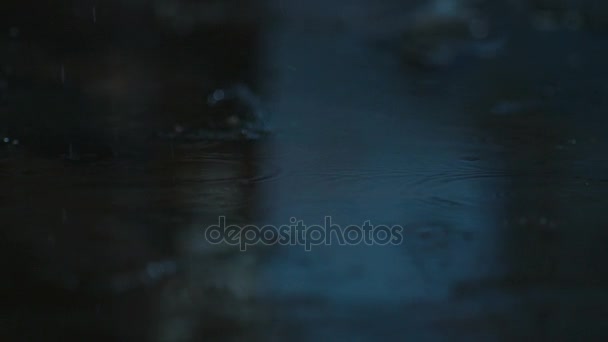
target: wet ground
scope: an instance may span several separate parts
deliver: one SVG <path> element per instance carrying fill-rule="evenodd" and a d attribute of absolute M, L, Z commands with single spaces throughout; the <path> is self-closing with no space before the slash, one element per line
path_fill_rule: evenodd
<path fill-rule="evenodd" d="M 500 52 L 491 58 L 457 58 L 439 69 L 411 69 L 399 57 L 370 43 L 368 35 L 328 16 L 311 1 L 306 10 L 279 2 L 276 7 L 285 20 L 265 32 L 265 59 L 269 88 L 262 97 L 273 135 L 259 141 L 182 143 L 162 140 L 146 143 L 145 151 L 92 162 L 39 156 L 20 144 L 5 144 L 0 161 L 0 197 L 3 305 L 0 334 L 4 340 L 146 340 L 155 341 L 328 340 L 487 341 L 520 340 L 602 340 L 608 336 L 608 275 L 605 270 L 608 219 L 606 213 L 608 186 L 605 84 L 607 45 L 603 34 L 579 30 L 537 31 L 514 30 Z M 221 216 L 233 224 L 286 225 L 293 216 L 308 225 L 322 224 L 327 215 L 339 226 L 371 224 L 404 226 L 403 241 L 398 245 L 314 246 L 308 253 L 303 246 L 255 246 L 242 253 L 236 247 L 206 243 L 204 230 Z"/>

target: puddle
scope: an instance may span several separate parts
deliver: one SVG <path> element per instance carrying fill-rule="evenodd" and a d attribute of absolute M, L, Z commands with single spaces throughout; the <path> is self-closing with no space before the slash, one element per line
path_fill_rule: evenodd
<path fill-rule="evenodd" d="M 165 0 L 149 10 L 165 12 L 164 20 L 180 31 L 160 49 L 154 34 L 137 25 L 125 38 L 103 23 L 115 7 L 77 8 L 89 31 L 101 25 L 99 57 L 84 55 L 64 60 L 54 48 L 47 56 L 24 48 L 21 53 L 32 61 L 0 60 L 1 64 L 17 64 L 16 71 L 0 73 L 0 102 L 24 91 L 10 93 L 16 75 L 42 78 L 35 91 L 44 92 L 26 107 L 1 107 L 0 138 L 16 130 L 24 135 L 0 144 L 0 248 L 7 281 L 0 284 L 8 299 L 0 335 L 6 339 L 61 337 L 63 341 L 87 338 L 163 341 L 374 340 L 457 340 L 552 339 L 607 336 L 603 324 L 608 280 L 602 266 L 607 257 L 606 208 L 605 102 L 600 98 L 608 48 L 600 38 L 582 31 L 521 33 L 518 26 L 496 55 L 435 70 L 410 70 L 397 57 L 371 46 L 364 22 L 355 25 L 333 13 L 362 17 L 388 15 L 397 4 L 385 11 L 358 3 L 281 3 L 277 10 L 284 21 L 260 33 L 230 32 L 231 45 L 222 34 L 211 40 L 219 51 L 210 57 L 195 49 L 178 50 L 174 44 L 195 41 L 198 33 L 186 34 L 203 16 L 175 22 L 189 8 Z M 235 94 L 230 87 L 242 79 L 254 84 L 240 95 L 254 109 L 265 110 L 264 124 L 248 126 L 251 132 L 272 132 L 263 139 L 234 139 L 237 129 L 216 137 L 194 127 L 206 120 L 200 111 Z M 78 101 L 48 110 L 51 116 L 76 107 L 91 116 L 65 116 L 66 126 L 27 110 L 75 98 L 50 96 L 85 88 Z M 235 225 L 256 235 L 251 244 L 212 241 L 208 227 Z M 98 138 L 118 152 L 106 159 L 71 158 Z M 35 34 L 36 30 L 11 24 L 0 47 Z M 298 220 L 309 228 L 306 242 L 298 242 L 295 228 L 277 236 L 281 226 L 291 228 Z M 43 134 L 21 129 L 20 123 L 44 117 Z M 57 134 L 49 153 L 31 146 Z M 578 58 L 563 56 L 563 44 L 575 48 Z M 332 238 L 311 243 L 314 231 Z M 364 234 L 366 221 L 373 225 L 371 242 Z M 156 133 L 166 127 L 173 135 L 160 140 Z M 251 52 L 251 59 L 234 56 L 236 49 Z M 20 108 L 26 116 L 11 115 L 6 108 Z M 130 21 L 135 4 L 118 21 Z M 262 82 L 269 88 L 250 97 Z M 90 63 L 99 63 L 101 71 L 90 71 Z M 75 137 L 64 135 L 83 124 Z M 71 139 L 81 143 L 70 152 Z M 253 75 L 264 69 L 273 75 Z M 216 121 L 225 124 L 224 111 Z"/>

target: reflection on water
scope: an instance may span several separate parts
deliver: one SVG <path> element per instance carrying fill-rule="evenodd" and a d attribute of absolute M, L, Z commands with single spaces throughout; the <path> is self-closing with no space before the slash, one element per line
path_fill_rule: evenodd
<path fill-rule="evenodd" d="M 584 25 L 539 30 L 533 25 L 505 25 L 504 45 L 491 56 L 469 54 L 417 70 L 403 66 L 403 53 L 425 58 L 413 43 L 394 55 L 369 43 L 379 35 L 412 28 L 396 25 L 397 9 L 415 12 L 431 26 L 439 13 L 460 26 L 494 7 L 471 10 L 456 1 L 459 15 L 393 3 L 388 11 L 362 2 L 300 5 L 286 1 L 274 5 L 283 21 L 267 28 L 242 11 L 195 2 L 166 0 L 157 2 L 75 6 L 75 16 L 47 7 L 84 28 L 81 35 L 51 24 L 48 32 L 68 34 L 65 42 L 45 42 L 43 31 L 11 25 L 2 44 L 4 68 L 0 80 L 0 133 L 9 139 L 0 149 L 0 209 L 4 305 L 0 335 L 7 340 L 109 340 L 189 341 L 296 340 L 544 340 L 597 339 L 608 334 L 602 319 L 606 314 L 606 193 L 604 62 L 608 51 L 596 21 L 587 32 Z M 235 246 L 206 242 L 204 230 L 224 216 L 228 224 L 285 225 L 294 217 L 308 225 L 323 224 L 326 216 L 339 226 L 371 224 L 404 226 L 403 241 L 399 245 L 314 246 L 307 252 L 303 246 L 253 246 L 243 253 Z M 261 98 L 272 114 L 273 135 L 264 139 L 232 139 L 246 135 L 196 135 L 203 130 L 227 133 L 227 125 L 238 130 L 248 114 L 232 117 L 241 104 L 214 109 L 209 102 L 240 83 Z M 96 32 L 99 46 L 71 45 Z M 123 36 L 117 28 L 139 16 L 142 20 Z M 446 37 L 433 31 L 426 36 L 432 49 Z M 221 23 L 196 29 L 210 18 L 225 18 Z M 562 18 L 561 10 L 546 10 L 543 14 Z M 367 27 L 389 15 L 383 27 Z M 455 55 L 477 45 L 462 44 Z M 112 24 L 103 21 L 119 12 Z"/>
<path fill-rule="evenodd" d="M 253 253 L 241 254 L 204 242 L 203 227 L 215 223 L 215 216 L 224 215 L 239 224 L 256 222 L 261 199 L 258 187 L 275 172 L 265 169 L 256 155 L 260 147 L 247 144 L 231 146 L 222 145 L 170 146 L 156 150 L 158 160 L 134 161 L 115 161 L 92 165 L 14 155 L 4 160 L 3 195 L 3 250 L 6 256 L 4 266 L 10 282 L 2 287 L 13 294 L 8 308 L 21 312 L 14 320 L 20 336 L 31 322 L 44 322 L 40 329 L 29 333 L 32 337 L 61 334 L 75 338 L 81 333 L 94 333 L 102 336 L 149 336 L 153 340 L 171 341 L 197 338 L 201 329 L 233 333 L 234 324 L 242 325 L 258 317 L 251 290 L 256 268 L 256 258 Z"/>

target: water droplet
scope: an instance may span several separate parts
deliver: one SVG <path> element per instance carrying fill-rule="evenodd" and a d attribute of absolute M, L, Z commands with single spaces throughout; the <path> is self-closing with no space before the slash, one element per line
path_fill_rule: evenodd
<path fill-rule="evenodd" d="M 10 142 L 10 138 L 9 137 L 5 137 L 3 140 L 4 143 L 9 143 Z"/>
<path fill-rule="evenodd" d="M 18 145 L 19 144 L 19 140 L 15 139 L 16 140 L 13 140 L 12 144 L 14 145 Z"/>

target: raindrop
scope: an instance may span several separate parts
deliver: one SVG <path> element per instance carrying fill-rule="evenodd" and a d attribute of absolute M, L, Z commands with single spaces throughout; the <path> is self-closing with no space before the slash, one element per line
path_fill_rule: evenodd
<path fill-rule="evenodd" d="M 3 140 L 4 143 L 9 143 L 10 142 L 10 138 L 9 137 L 5 137 Z"/>
<path fill-rule="evenodd" d="M 69 146 L 68 155 L 68 159 L 73 160 L 75 159 L 74 148 L 73 150 L 73 146 L 70 142 Z"/>
<path fill-rule="evenodd" d="M 92 10 L 93 23 L 96 23 L 96 7 L 93 7 Z"/>
<path fill-rule="evenodd" d="M 65 83 L 65 68 L 63 64 L 62 63 L 60 72 L 61 78 L 61 82 L 64 83 Z"/>

